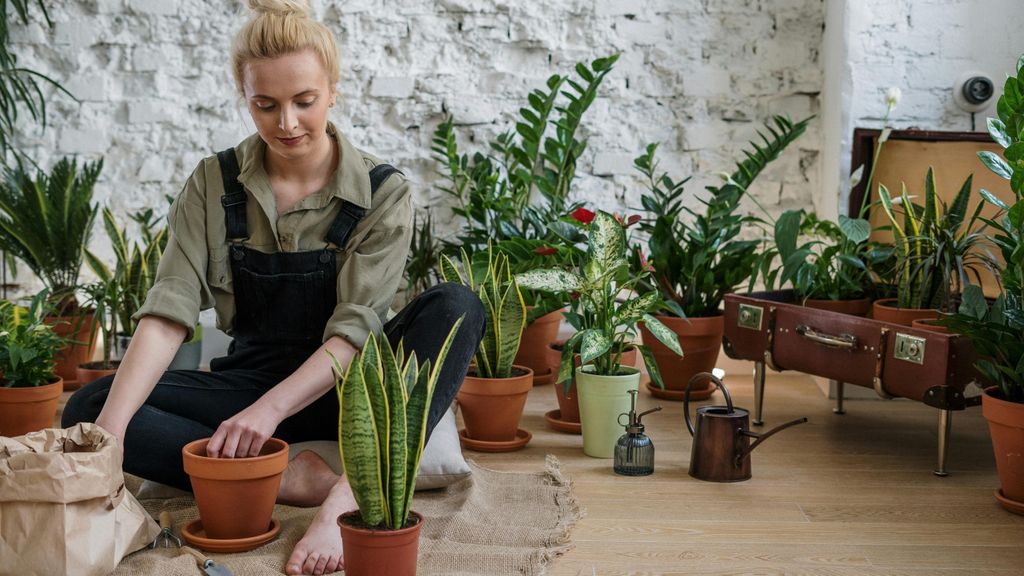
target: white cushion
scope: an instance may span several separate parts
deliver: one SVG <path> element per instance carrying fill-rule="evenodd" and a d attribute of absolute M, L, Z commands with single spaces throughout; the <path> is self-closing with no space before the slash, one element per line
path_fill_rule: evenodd
<path fill-rule="evenodd" d="M 450 408 L 435 428 L 424 450 L 416 483 L 416 490 L 427 490 L 445 487 L 470 475 L 471 471 L 463 456 L 456 427 L 454 408 Z M 308 441 L 289 445 L 289 459 L 293 458 L 303 450 L 311 450 L 318 454 L 340 476 L 343 470 L 337 442 L 327 441 Z M 170 498 L 189 494 L 173 487 L 149 480 L 143 480 L 136 497 L 140 499 Z"/>

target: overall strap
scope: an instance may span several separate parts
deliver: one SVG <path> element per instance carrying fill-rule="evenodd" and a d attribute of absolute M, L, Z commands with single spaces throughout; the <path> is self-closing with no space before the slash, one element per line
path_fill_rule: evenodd
<path fill-rule="evenodd" d="M 220 199 L 225 212 L 226 232 L 227 239 L 234 242 L 248 239 L 246 216 L 246 196 L 243 185 L 237 180 L 240 172 L 234 147 L 217 153 L 218 160 L 222 175 L 223 185 L 225 193 Z"/>
<path fill-rule="evenodd" d="M 344 247 L 353 230 L 365 214 L 366 210 L 344 200 L 340 211 L 331 226 L 326 236 L 327 242 L 340 249 Z M 396 168 L 387 164 L 381 164 L 374 167 L 369 174 L 371 186 L 371 197 L 384 182 L 393 174 L 400 171 Z"/>

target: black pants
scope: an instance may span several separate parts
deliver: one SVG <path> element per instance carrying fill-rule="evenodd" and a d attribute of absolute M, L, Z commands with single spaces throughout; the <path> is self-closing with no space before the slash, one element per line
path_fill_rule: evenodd
<path fill-rule="evenodd" d="M 125 439 L 124 470 L 132 474 L 187 490 L 191 489 L 189 479 L 183 470 L 181 448 L 195 439 L 210 437 L 221 423 L 257 401 L 262 395 L 289 375 L 234 367 L 229 369 L 211 372 L 185 370 L 166 372 L 129 423 Z M 465 317 L 439 377 L 429 411 L 427 433 L 428 437 L 454 399 L 484 331 L 485 317 L 481 302 L 473 292 L 460 285 L 447 283 L 429 288 L 385 325 L 384 332 L 394 347 L 403 338 L 406 352 L 415 351 L 418 360 L 435 359 L 452 325 L 461 315 Z M 339 407 L 336 392 L 332 389 L 304 409 L 280 423 L 274 436 L 290 443 L 314 440 L 338 440 Z M 68 401 L 62 416 L 62 427 L 68 427 L 80 422 L 94 422 L 106 401 L 113 377 L 109 376 L 95 381 L 77 391 Z"/>

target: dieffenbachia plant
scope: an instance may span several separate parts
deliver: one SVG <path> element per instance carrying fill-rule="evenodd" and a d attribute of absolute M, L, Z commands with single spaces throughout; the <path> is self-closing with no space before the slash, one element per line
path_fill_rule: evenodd
<path fill-rule="evenodd" d="M 441 276 L 447 282 L 454 282 L 464 285 L 477 294 L 483 303 L 486 315 L 485 332 L 475 356 L 478 376 L 484 378 L 507 378 L 512 376 L 513 362 L 520 346 L 522 334 L 526 324 L 527 310 L 520 288 L 511 272 L 509 259 L 504 253 L 489 247 L 486 252 L 476 252 L 471 259 L 463 248 L 461 252 L 463 270 L 461 274 L 453 261 L 443 254 L 440 260 Z"/>
<path fill-rule="evenodd" d="M 425 442 L 429 409 L 438 378 L 453 340 L 462 322 L 461 317 L 451 329 L 432 368 L 429 360 L 419 364 L 413 351 L 406 359 L 402 343 L 394 351 L 388 340 L 371 335 L 363 349 L 344 371 L 332 354 L 335 376 L 335 384 L 340 404 L 339 441 L 344 471 L 359 509 L 362 520 L 367 526 L 392 530 L 401 529 L 407 522 L 414 492 L 415 482 Z"/>
<path fill-rule="evenodd" d="M 624 225 L 609 213 L 600 210 L 588 226 L 588 248 L 582 264 L 576 271 L 556 269 L 540 269 L 516 275 L 520 287 L 570 296 L 572 311 L 565 313 L 566 320 L 578 330 L 564 345 L 557 381 L 570 385 L 572 373 L 575 366 L 574 354 L 579 352 L 582 365 L 592 364 L 597 375 L 615 375 L 620 373 L 622 352 L 634 341 L 636 322 L 643 321 L 648 330 L 662 343 L 681 356 L 683 352 L 676 335 L 651 314 L 661 306 L 660 294 L 654 291 L 619 302 L 617 296 L 630 294 L 637 284 L 650 275 L 651 271 L 647 266 L 632 271 L 627 260 L 627 245 Z M 646 345 L 633 345 L 640 351 L 653 382 L 662 389 L 664 384 L 653 355 Z"/>

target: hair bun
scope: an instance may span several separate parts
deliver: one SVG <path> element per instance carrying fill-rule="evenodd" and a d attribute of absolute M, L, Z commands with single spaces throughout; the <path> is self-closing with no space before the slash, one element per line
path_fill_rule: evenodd
<path fill-rule="evenodd" d="M 248 0 L 249 8 L 259 14 L 265 13 L 286 16 L 290 15 L 309 16 L 310 12 L 309 0 Z"/>

